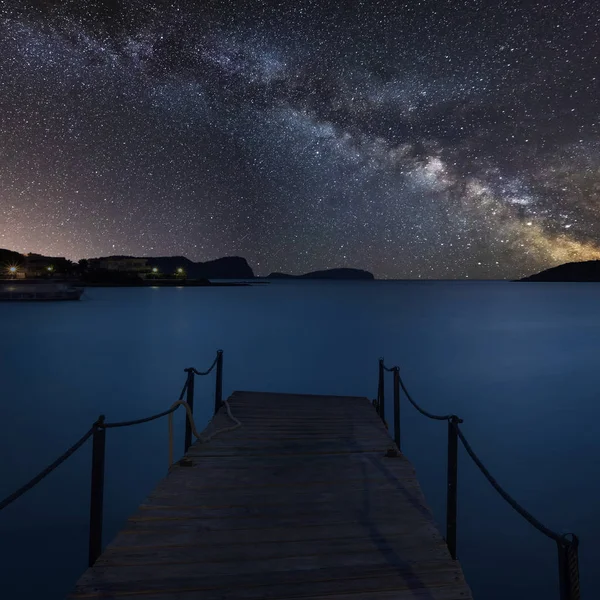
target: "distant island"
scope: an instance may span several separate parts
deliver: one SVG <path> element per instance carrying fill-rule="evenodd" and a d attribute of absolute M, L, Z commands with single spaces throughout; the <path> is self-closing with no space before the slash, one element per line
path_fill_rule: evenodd
<path fill-rule="evenodd" d="M 600 260 L 590 260 L 592 261 L 574 262 L 566 263 L 540 272 L 518 280 L 522 282 L 600 282 Z"/>
<path fill-rule="evenodd" d="M 266 279 L 321 279 L 344 280 L 374 280 L 375 278 L 373 274 L 364 270 L 348 268 L 335 268 L 333 269 L 321 270 L 299 275 L 292 275 L 283 273 L 275 272 L 268 275 Z"/>

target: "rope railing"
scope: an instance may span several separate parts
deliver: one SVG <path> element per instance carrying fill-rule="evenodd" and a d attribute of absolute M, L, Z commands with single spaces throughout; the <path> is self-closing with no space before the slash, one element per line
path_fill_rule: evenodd
<path fill-rule="evenodd" d="M 438 420 L 442 420 L 447 421 L 456 415 L 436 415 L 427 411 L 421 407 L 415 402 L 406 389 L 403 380 L 399 376 L 399 381 L 401 388 L 404 392 L 406 397 L 416 410 L 425 416 L 431 419 Z"/>
<path fill-rule="evenodd" d="M 232 431 L 240 427 L 241 423 L 232 413 L 228 402 L 225 400 L 222 404 L 226 409 L 228 417 L 235 423 L 233 426 L 217 429 L 207 436 L 203 436 L 197 431 L 193 417 L 192 410 L 188 403 L 181 400 L 177 400 L 169 411 L 169 466 L 173 465 L 173 425 L 172 414 L 180 405 L 184 406 L 189 424 L 194 435 L 199 442 L 203 444 L 209 441 L 218 434 Z M 212 422 L 212 418 L 208 425 L 210 426 Z"/>
<path fill-rule="evenodd" d="M 35 486 L 77 451 L 93 434 L 96 428 L 96 424 L 94 424 L 82 437 L 57 459 L 27 483 L 0 502 L 0 510 L 5 508 Z"/>
<path fill-rule="evenodd" d="M 564 537 L 545 526 L 512 498 L 499 484 L 495 478 L 490 473 L 477 456 L 468 442 L 460 428 L 458 428 L 457 433 L 459 438 L 462 442 L 465 449 L 469 455 L 489 482 L 510 506 L 530 523 L 534 527 L 543 534 L 557 542 L 562 542 Z"/>
<path fill-rule="evenodd" d="M 492 486 L 510 506 L 539 531 L 557 543 L 559 562 L 559 580 L 560 600 L 580 600 L 578 553 L 579 539 L 574 533 L 560 534 L 553 531 L 544 525 L 524 508 L 501 487 L 473 450 L 459 426 L 464 421 L 454 414 L 436 415 L 425 410 L 413 400 L 400 376 L 400 367 L 387 367 L 384 363 L 384 358 L 379 358 L 379 380 L 377 398 L 374 405 L 385 424 L 384 414 L 385 406 L 384 371 L 392 372 L 394 377 L 394 441 L 401 452 L 400 420 L 400 388 L 418 412 L 431 419 L 448 421 L 447 509 L 446 514 L 446 541 L 452 558 L 456 560 L 457 473 L 458 459 L 457 447 L 459 438 L 467 453 Z"/>
<path fill-rule="evenodd" d="M 101 426 L 105 428 L 115 428 L 126 427 L 150 422 L 171 414 L 176 410 L 179 405 L 174 405 L 167 410 L 149 417 L 134 420 L 110 423 L 103 423 Z M 182 400 L 187 389 L 189 382 L 187 378 L 180 395 L 178 401 Z"/>
<path fill-rule="evenodd" d="M 153 421 L 165 416 L 169 416 L 169 468 L 173 462 L 173 432 L 172 415 L 179 406 L 184 406 L 186 413 L 186 432 L 184 444 L 184 455 L 191 445 L 191 433 L 202 443 L 207 441 L 219 433 L 235 429 L 242 425 L 232 414 L 228 403 L 222 401 L 223 350 L 218 350 L 214 361 L 207 371 L 201 372 L 194 368 L 186 368 L 187 378 L 178 399 L 169 409 L 145 418 L 118 422 L 107 423 L 103 414 L 99 417 L 85 434 L 58 458 L 27 483 L 5 498 L 0 503 L 0 510 L 5 508 L 34 487 L 82 447 L 88 439 L 92 437 L 92 458 L 90 510 L 89 545 L 88 565 L 92 566 L 100 555 L 102 542 L 104 481 L 106 436 L 106 429 L 133 426 Z M 217 366 L 215 396 L 215 414 L 223 404 L 226 408 L 228 416 L 235 422 L 234 426 L 216 430 L 209 436 L 202 438 L 196 428 L 193 417 L 194 391 L 194 379 L 196 375 L 204 376 L 210 373 Z M 182 399 L 187 395 L 186 402 Z"/>
<path fill-rule="evenodd" d="M 219 360 L 219 353 L 223 352 L 219 350 L 212 364 L 206 371 L 202 372 L 192 367 L 188 369 L 185 370 L 188 371 L 193 371 L 194 375 L 204 376 L 210 374 L 210 373 L 214 368 L 217 364 Z"/>

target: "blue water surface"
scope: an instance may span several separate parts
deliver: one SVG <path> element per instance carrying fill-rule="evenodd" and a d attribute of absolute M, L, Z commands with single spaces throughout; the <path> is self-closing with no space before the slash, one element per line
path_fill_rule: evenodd
<path fill-rule="evenodd" d="M 211 364 L 217 348 L 224 349 L 224 397 L 237 389 L 376 397 L 378 357 L 400 367 L 410 394 L 431 412 L 453 412 L 464 418 L 463 432 L 500 484 L 549 528 L 580 535 L 582 597 L 592 597 L 594 566 L 600 562 L 600 513 L 600 405 L 599 401 L 600 284 L 555 284 L 492 282 L 311 282 L 303 281 L 244 287 L 186 288 L 90 288 L 79 303 L 0 303 L 0 499 L 20 486 L 77 440 L 101 413 L 109 420 L 133 419 L 166 409 L 179 395 L 188 365 L 203 370 Z M 87 565 L 91 446 L 90 442 L 35 488 L 0 513 L 0 585 L 3 599 L 64 598 Z M 460 446 L 459 451 L 458 555 L 475 597 L 489 600 L 557 598 L 557 547 L 514 512 L 492 488 Z M 110 541 L 168 468 L 167 419 L 107 433 L 104 541 Z M 403 398 L 402 415 L 403 450 L 414 463 L 426 497 L 443 529 L 445 519 L 446 424 L 421 417 Z M 201 426 L 210 419 L 214 394 L 213 376 L 196 382 L 196 414 Z M 183 447 L 183 412 L 177 411 L 175 423 L 177 453 Z M 387 386 L 388 420 L 391 424 L 391 374 Z"/>

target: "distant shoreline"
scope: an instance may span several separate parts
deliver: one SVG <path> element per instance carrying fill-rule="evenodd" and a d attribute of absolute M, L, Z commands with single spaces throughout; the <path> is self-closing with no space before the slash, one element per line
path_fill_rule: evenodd
<path fill-rule="evenodd" d="M 253 285 L 252 283 L 240 282 L 195 282 L 191 281 L 185 282 L 181 281 L 177 282 L 161 281 L 145 281 L 142 283 L 121 283 L 99 282 L 93 282 L 93 283 L 73 281 L 73 285 L 80 287 L 119 287 L 136 288 L 159 287 L 230 287 L 249 286 Z"/>

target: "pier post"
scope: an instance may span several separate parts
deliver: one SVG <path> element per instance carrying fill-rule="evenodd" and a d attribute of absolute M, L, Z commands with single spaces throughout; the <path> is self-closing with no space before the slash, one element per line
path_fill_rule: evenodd
<path fill-rule="evenodd" d="M 195 375 L 192 368 L 186 370 L 188 375 L 187 379 L 186 398 L 186 403 L 190 406 L 190 411 L 193 416 L 194 398 L 194 391 Z M 186 424 L 185 429 L 184 454 L 187 452 L 192 443 L 192 431 L 191 424 L 186 411 L 185 422 Z"/>
<path fill-rule="evenodd" d="M 385 420 L 385 409 L 384 386 L 384 359 L 380 357 L 379 362 L 379 370 L 378 393 L 378 409 L 379 415 L 382 420 Z"/>
<path fill-rule="evenodd" d="M 393 382 L 394 404 L 394 437 L 397 448 L 401 450 L 400 416 L 400 384 L 399 367 L 395 367 L 393 373 Z"/>
<path fill-rule="evenodd" d="M 214 412 L 215 415 L 221 406 L 222 402 L 222 388 L 223 366 L 223 353 L 222 349 L 217 351 L 216 379 L 215 398 L 215 403 Z"/>
<path fill-rule="evenodd" d="M 105 416 L 101 415 L 96 422 L 93 435 L 92 458 L 91 489 L 89 535 L 89 551 L 88 564 L 91 568 L 100 555 L 102 548 L 103 506 L 105 461 L 106 431 L 104 427 Z"/>
<path fill-rule="evenodd" d="M 577 536 L 573 535 L 573 541 L 567 539 L 563 542 L 557 542 L 558 550 L 559 576 L 560 600 L 580 600 L 579 573 L 578 548 L 579 541 Z"/>
<path fill-rule="evenodd" d="M 452 415 L 448 421 L 448 453 L 447 476 L 447 503 L 446 526 L 446 542 L 451 555 L 452 559 L 456 560 L 456 539 L 457 517 L 457 477 L 458 455 L 458 417 Z"/>

